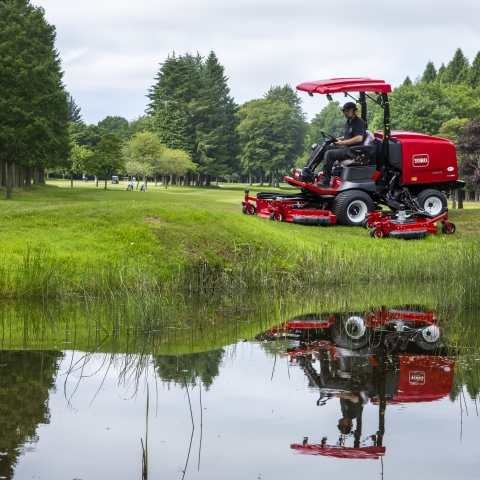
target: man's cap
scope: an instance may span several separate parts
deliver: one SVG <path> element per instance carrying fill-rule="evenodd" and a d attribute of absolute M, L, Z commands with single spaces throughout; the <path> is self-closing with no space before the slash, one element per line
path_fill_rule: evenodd
<path fill-rule="evenodd" d="M 356 110 L 357 108 L 356 104 L 353 102 L 348 102 L 346 103 L 345 103 L 342 109 L 342 111 L 345 110 Z"/>

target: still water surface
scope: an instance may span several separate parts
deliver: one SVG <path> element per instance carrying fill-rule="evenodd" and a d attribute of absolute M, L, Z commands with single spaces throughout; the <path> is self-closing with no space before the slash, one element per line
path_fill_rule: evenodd
<path fill-rule="evenodd" d="M 423 354 L 379 355 L 363 350 L 355 353 L 323 343 L 290 355 L 286 352 L 302 347 L 294 342 L 241 341 L 210 352 L 173 356 L 94 354 L 76 351 L 51 352 L 45 351 L 2 351 L 1 415 L 4 427 L 1 436 L 0 477 L 26 479 L 39 478 L 53 480 L 141 479 L 141 439 L 146 440 L 147 394 L 149 398 L 148 421 L 148 466 L 150 479 L 249 479 L 256 480 L 306 478 L 405 479 L 477 479 L 480 471 L 480 420 L 476 398 L 452 377 L 462 358 L 434 357 Z M 351 432 L 338 430 L 339 419 L 352 416 Z M 380 414 L 386 401 L 385 416 Z M 21 388 L 31 393 L 22 396 Z"/>

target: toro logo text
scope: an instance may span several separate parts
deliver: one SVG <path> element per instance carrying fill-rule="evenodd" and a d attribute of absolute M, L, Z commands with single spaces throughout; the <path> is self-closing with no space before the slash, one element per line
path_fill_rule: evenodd
<path fill-rule="evenodd" d="M 410 371 L 409 374 L 409 383 L 412 385 L 421 385 L 425 384 L 425 372 L 421 371 Z"/>
<path fill-rule="evenodd" d="M 429 164 L 429 156 L 426 154 L 416 154 L 418 155 L 413 155 L 413 167 L 427 167 Z"/>

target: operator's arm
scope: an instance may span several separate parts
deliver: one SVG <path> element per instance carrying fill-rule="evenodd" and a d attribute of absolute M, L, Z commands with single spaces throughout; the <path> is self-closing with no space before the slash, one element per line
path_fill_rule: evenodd
<path fill-rule="evenodd" d="M 352 145 L 356 145 L 363 142 L 363 137 L 362 135 L 358 135 L 348 140 L 343 140 L 343 137 L 338 139 L 337 145 L 341 146 L 343 145 L 348 146 Z"/>

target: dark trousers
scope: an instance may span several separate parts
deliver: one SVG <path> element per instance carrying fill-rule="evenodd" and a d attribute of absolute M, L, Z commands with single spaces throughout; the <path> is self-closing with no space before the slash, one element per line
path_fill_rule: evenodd
<path fill-rule="evenodd" d="M 344 146 L 330 145 L 327 150 L 324 157 L 324 163 L 322 181 L 330 181 L 331 177 L 331 172 L 335 161 L 340 161 L 348 159 L 352 159 L 356 157 L 355 153 L 348 146 Z"/>

